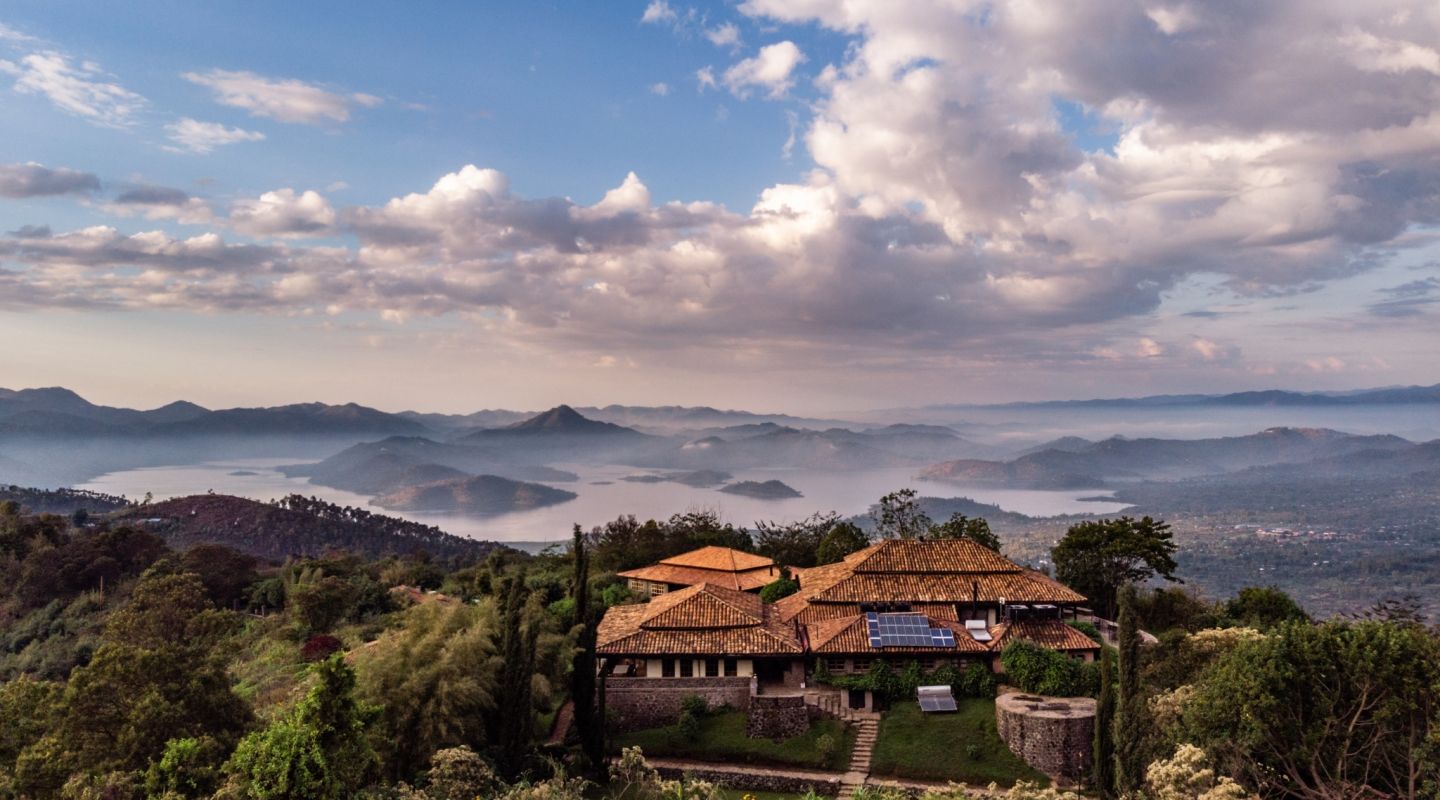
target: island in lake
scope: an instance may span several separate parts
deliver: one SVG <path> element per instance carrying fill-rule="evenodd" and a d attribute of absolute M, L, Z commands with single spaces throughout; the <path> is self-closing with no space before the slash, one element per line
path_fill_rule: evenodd
<path fill-rule="evenodd" d="M 733 476 L 726 472 L 715 470 L 697 470 L 685 472 L 675 472 L 656 474 L 641 474 L 626 476 L 620 480 L 635 483 L 651 483 L 674 482 L 698 488 L 706 488 L 718 485 L 730 480 Z"/>
<path fill-rule="evenodd" d="M 772 479 L 763 482 L 751 481 L 740 481 L 723 487 L 718 491 L 760 499 L 785 499 L 798 498 L 804 496 L 798 491 L 781 481 Z"/>
<path fill-rule="evenodd" d="M 405 511 L 464 513 L 486 515 L 539 508 L 569 501 L 578 497 L 575 493 L 539 484 L 512 480 L 492 475 L 450 479 L 406 487 L 376 498 L 372 503 L 387 509 Z"/>

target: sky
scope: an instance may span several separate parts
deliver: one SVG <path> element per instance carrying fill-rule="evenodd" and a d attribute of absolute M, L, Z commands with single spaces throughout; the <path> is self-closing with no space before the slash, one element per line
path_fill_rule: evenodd
<path fill-rule="evenodd" d="M 1246 0 L 1057 3 L 950 0 L 788 0 L 410 4 L 9 0 L 0 15 L 0 387 L 65 386 L 106 404 L 148 407 L 183 398 L 214 407 L 318 400 L 443 411 L 581 404 L 684 404 L 817 414 L 911 405 L 1288 388 L 1323 391 L 1440 381 L 1440 5 L 1422 1 Z"/>

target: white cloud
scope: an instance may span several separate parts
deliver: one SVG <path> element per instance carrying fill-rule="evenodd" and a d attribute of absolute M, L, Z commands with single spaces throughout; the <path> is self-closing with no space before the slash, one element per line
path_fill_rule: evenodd
<path fill-rule="evenodd" d="M 149 220 L 172 219 L 183 224 L 208 224 L 214 222 L 214 214 L 208 202 L 200 198 L 192 197 L 182 190 L 162 186 L 140 185 L 128 189 L 100 207 L 108 213 L 123 217 L 142 217 Z"/>
<path fill-rule="evenodd" d="M 24 44 L 38 41 L 35 37 L 31 36 L 3 23 L 0 23 L 0 41 L 5 41 L 18 44 Z"/>
<path fill-rule="evenodd" d="M 187 72 L 181 75 L 187 80 L 211 89 L 217 102 L 229 106 L 244 109 L 252 115 L 288 123 L 313 124 L 348 121 L 353 106 L 373 107 L 383 102 L 380 98 L 364 93 L 343 94 L 295 79 L 274 79 L 246 71 L 229 71 L 216 69 L 205 73 Z"/>
<path fill-rule="evenodd" d="M 656 24 L 668 22 L 672 23 L 677 20 L 677 14 L 665 0 L 651 0 L 644 10 L 641 19 L 642 23 Z"/>
<path fill-rule="evenodd" d="M 135 114 L 147 104 L 144 98 L 112 81 L 97 65 L 91 62 L 76 64 L 66 55 L 53 50 L 23 55 L 18 62 L 0 60 L 0 74 L 7 74 L 15 78 L 14 89 L 19 93 L 43 95 L 59 108 L 95 124 L 107 127 L 123 127 L 132 124 Z"/>
<path fill-rule="evenodd" d="M 653 84 L 649 88 L 650 92 L 658 96 L 667 96 L 670 92 L 670 88 L 668 84 L 664 82 L 658 82 Z"/>
<path fill-rule="evenodd" d="M 800 48 L 791 41 L 786 40 L 762 47 L 756 56 L 743 60 L 725 71 L 723 81 L 727 88 L 738 96 L 744 96 L 750 88 L 758 87 L 764 89 L 771 98 L 783 97 L 793 85 L 793 75 L 795 68 L 806 60 Z"/>
<path fill-rule="evenodd" d="M 250 235 L 291 237 L 328 235 L 335 224 L 338 216 L 325 198 L 311 189 L 298 194 L 290 187 L 263 193 L 257 198 L 237 201 L 231 208 L 229 222 L 236 230 Z"/>
<path fill-rule="evenodd" d="M 219 123 L 199 121 L 186 117 L 165 126 L 168 138 L 177 145 L 174 149 L 200 154 L 208 154 L 217 147 L 235 143 L 263 141 L 266 137 L 263 133 L 236 128 L 229 128 Z"/>
<path fill-rule="evenodd" d="M 739 48 L 742 44 L 739 28 L 736 24 L 727 22 L 714 28 L 705 29 L 704 35 L 714 46 L 727 48 Z"/>
<path fill-rule="evenodd" d="M 717 89 L 718 85 L 714 70 L 710 65 L 697 70 L 696 75 L 698 88 L 702 91 L 706 89 Z"/>

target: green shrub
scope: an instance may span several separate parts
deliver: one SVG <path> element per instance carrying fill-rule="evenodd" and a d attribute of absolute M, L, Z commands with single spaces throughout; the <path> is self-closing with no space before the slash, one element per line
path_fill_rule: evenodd
<path fill-rule="evenodd" d="M 897 673 L 886 661 L 875 661 L 869 671 L 861 675 L 835 675 L 829 672 L 823 662 L 819 663 L 812 674 L 813 682 L 838 688 L 871 691 L 878 697 L 889 700 L 914 699 L 918 686 L 933 685 L 949 685 L 956 697 L 990 698 L 995 694 L 996 679 L 992 672 L 982 664 L 972 664 L 961 670 L 952 665 L 943 665 L 928 673 L 923 671 L 917 662 L 910 661 Z"/>
<path fill-rule="evenodd" d="M 694 741 L 699 738 L 701 731 L 701 727 L 699 718 L 688 710 L 684 710 L 680 714 L 677 727 L 680 734 L 683 738 L 689 741 Z"/>
<path fill-rule="evenodd" d="M 1065 697 L 1078 696 L 1093 696 L 1098 688 L 1098 668 L 1093 664 L 1085 663 L 1064 654 L 1023 641 L 1014 641 L 1004 648 L 1001 659 L 1008 681 L 1024 691 L 1044 695 Z"/>
<path fill-rule="evenodd" d="M 698 695 L 691 695 L 684 698 L 681 703 L 680 707 L 682 715 L 689 714 L 697 719 L 705 716 L 709 711 L 709 706 L 707 701 L 702 697 Z"/>
<path fill-rule="evenodd" d="M 1097 627 L 1091 622 L 1083 620 L 1070 620 L 1065 623 L 1070 627 L 1084 634 L 1098 644 L 1104 644 L 1102 635 Z"/>
<path fill-rule="evenodd" d="M 824 734 L 819 737 L 816 742 L 816 751 L 822 763 L 829 763 L 835 755 L 838 745 L 835 737 L 829 734 Z"/>
<path fill-rule="evenodd" d="M 800 587 L 796 581 L 787 577 L 782 577 L 762 587 L 759 598 L 766 603 L 773 603 L 798 591 Z"/>

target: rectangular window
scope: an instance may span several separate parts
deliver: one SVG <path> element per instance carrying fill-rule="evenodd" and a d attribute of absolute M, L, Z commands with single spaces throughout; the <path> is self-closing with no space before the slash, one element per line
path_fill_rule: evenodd
<path fill-rule="evenodd" d="M 715 677 L 719 676 L 719 663 L 717 659 L 707 659 L 705 663 L 705 677 Z"/>
<path fill-rule="evenodd" d="M 662 677 L 670 678 L 675 676 L 675 660 L 670 658 L 666 658 L 662 660 Z"/>
<path fill-rule="evenodd" d="M 920 666 L 923 671 L 928 672 L 933 672 L 937 666 L 937 661 L 933 658 L 925 658 L 920 660 Z"/>
<path fill-rule="evenodd" d="M 837 657 L 828 657 L 825 661 L 825 665 L 827 670 L 833 673 L 840 673 L 846 671 L 846 659 Z"/>
<path fill-rule="evenodd" d="M 734 677 L 738 675 L 738 660 L 733 658 L 728 658 L 724 660 L 724 675 L 727 677 Z"/>
<path fill-rule="evenodd" d="M 872 659 L 868 658 L 855 658 L 853 664 L 853 669 L 857 672 L 867 672 L 871 667 L 872 663 Z"/>
<path fill-rule="evenodd" d="M 694 676 L 694 663 L 692 659 L 680 659 L 680 677 L 689 678 Z"/>

